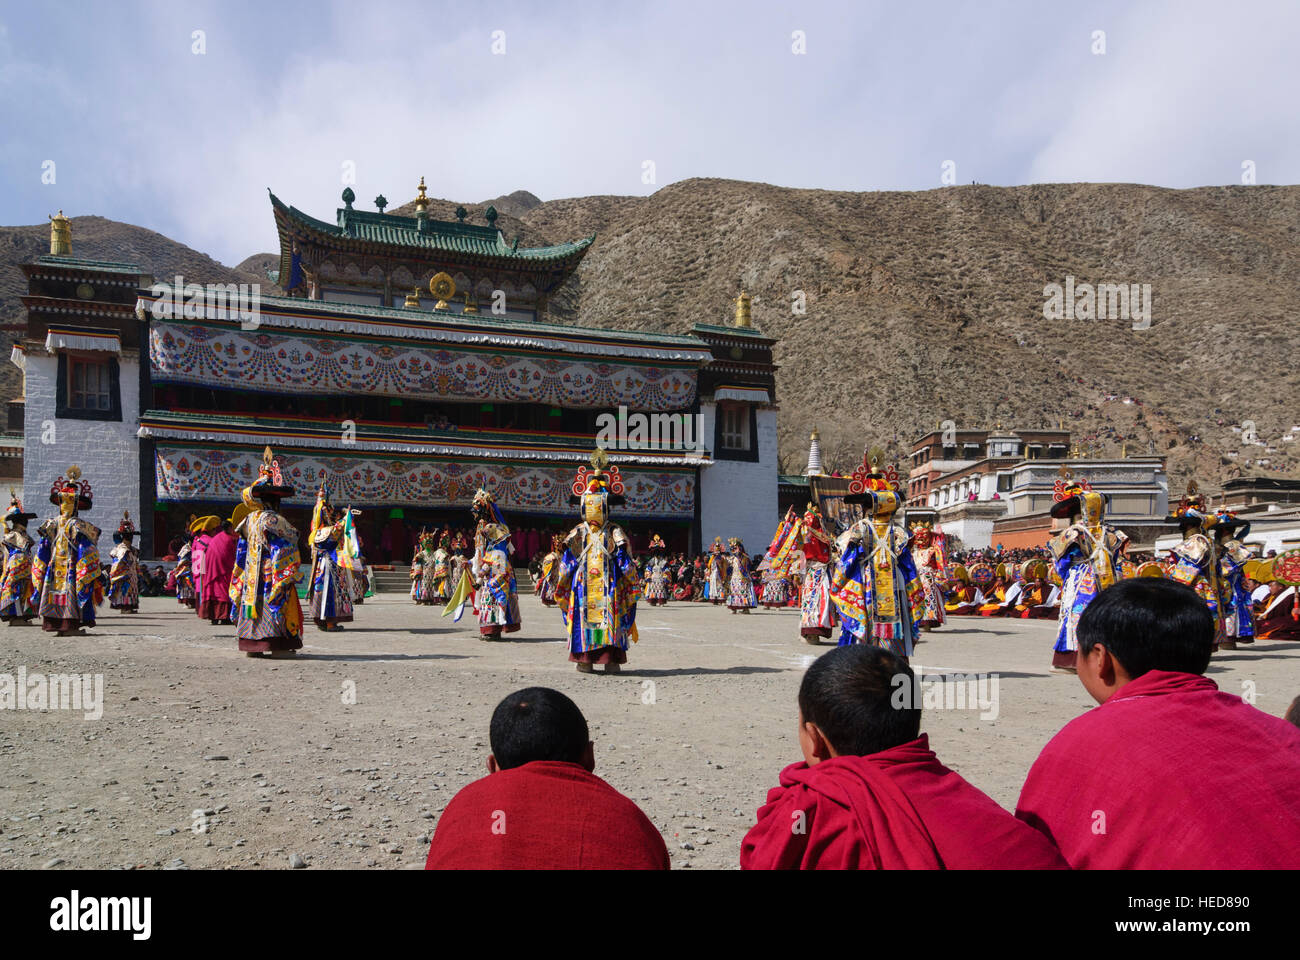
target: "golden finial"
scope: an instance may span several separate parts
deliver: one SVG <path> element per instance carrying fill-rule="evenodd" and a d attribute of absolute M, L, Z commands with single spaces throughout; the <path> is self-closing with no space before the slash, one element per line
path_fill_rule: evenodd
<path fill-rule="evenodd" d="M 469 291 L 466 291 L 464 295 L 464 303 L 463 314 L 478 314 L 477 299 L 473 297 Z"/>
<path fill-rule="evenodd" d="M 404 303 L 404 308 L 418 308 L 420 305 L 420 291 L 419 287 L 415 287 L 412 292 L 407 294 Z"/>
<path fill-rule="evenodd" d="M 743 291 L 740 294 L 735 300 L 735 306 L 734 323 L 735 327 L 748 328 L 752 327 L 751 307 L 752 299 L 749 294 Z"/>
<path fill-rule="evenodd" d="M 426 194 L 425 178 L 421 176 L 418 188 L 418 195 L 415 201 L 416 212 L 417 218 L 424 218 L 427 214 L 428 198 Z"/>
<path fill-rule="evenodd" d="M 67 257 L 72 255 L 71 240 L 71 224 L 60 209 L 57 216 L 49 218 L 51 222 L 50 255 Z"/>
<path fill-rule="evenodd" d="M 609 462 L 607 452 L 601 447 L 597 447 L 590 457 L 590 462 L 594 470 L 598 472 L 604 472 L 608 466 Z"/>
<path fill-rule="evenodd" d="M 820 440 L 818 427 L 814 426 L 810 438 L 811 441 L 818 441 Z"/>

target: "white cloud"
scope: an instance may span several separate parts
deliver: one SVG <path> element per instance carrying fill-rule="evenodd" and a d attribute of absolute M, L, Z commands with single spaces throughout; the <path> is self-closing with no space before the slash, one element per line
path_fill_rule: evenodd
<path fill-rule="evenodd" d="M 266 190 L 327 221 L 339 203 L 341 162 L 356 161 L 358 207 L 382 191 L 394 206 L 410 199 L 422 174 L 436 196 L 474 202 L 522 188 L 547 198 L 605 193 L 642 194 L 688 176 L 717 176 L 832 189 L 928 189 L 939 186 L 940 163 L 956 160 L 959 183 L 1121 179 L 1174 186 L 1237 182 L 1242 159 L 1256 160 L 1261 182 L 1297 181 L 1300 162 L 1289 99 L 1297 87 L 1293 53 L 1287 46 L 1300 14 L 1283 4 L 1252 8 L 1249 18 L 1208 4 L 1096 4 L 1084 10 L 1033 4 L 688 3 L 677 0 L 646 5 L 349 3 L 323 5 L 114 4 L 81 11 L 21 11 L 0 24 L 1 170 L 17 189 L 0 199 L 0 222 L 37 222 L 58 205 L 71 214 L 98 213 L 153 228 L 231 263 L 276 245 Z M 39 186 L 39 159 L 61 157 L 58 188 Z M 1107 30 L 1107 55 L 1093 58 L 1087 50 L 1092 28 Z M 809 53 L 792 55 L 790 33 L 805 30 Z M 189 52 L 194 29 L 206 30 L 207 54 Z M 491 34 L 505 29 L 507 55 L 491 55 Z M 641 162 L 657 165 L 657 185 L 641 184 Z"/>

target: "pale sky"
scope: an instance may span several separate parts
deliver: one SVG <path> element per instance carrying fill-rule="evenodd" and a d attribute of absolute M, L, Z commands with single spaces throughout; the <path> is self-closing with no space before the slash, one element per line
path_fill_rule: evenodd
<path fill-rule="evenodd" d="M 1258 183 L 1300 183 L 1300 127 L 1297 123 L 1299 3 L 1137 2 L 1133 3 L 979 2 L 463 2 L 68 2 L 52 5 L 0 0 L 0 224 L 42 223 L 60 207 L 70 216 L 96 214 L 149 227 L 230 264 L 277 246 L 266 189 L 322 219 L 332 220 L 348 169 L 362 210 L 382 191 L 394 207 L 412 198 L 422 174 L 434 196 L 472 203 L 524 188 L 545 199 L 596 194 L 646 195 L 677 180 L 707 176 L 841 190 L 939 189 L 947 160 L 958 183 L 1139 182 L 1174 187 L 1240 183 L 1248 161 Z M 654 183 L 642 182 L 646 160 L 654 164 Z M 495 31 L 503 31 L 504 52 L 493 52 Z"/>

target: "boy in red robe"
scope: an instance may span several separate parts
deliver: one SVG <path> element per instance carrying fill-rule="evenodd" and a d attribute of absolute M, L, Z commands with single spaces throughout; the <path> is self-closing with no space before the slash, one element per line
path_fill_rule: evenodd
<path fill-rule="evenodd" d="M 430 846 L 425 869 L 669 869 L 669 856 L 662 836 L 637 805 L 594 774 L 594 752 L 585 719 L 573 700 L 554 690 L 534 686 L 509 695 L 495 708 L 490 727 L 491 754 L 487 758 L 488 776 L 470 784 L 457 793 L 442 813 Z"/>
<path fill-rule="evenodd" d="M 1099 706 L 1070 722 L 1044 749 L 1028 773 L 1016 814 L 1054 841 L 1074 869 L 1298 869 L 1300 859 L 1300 730 L 1222 691 L 1204 674 L 1216 640 L 1214 618 L 1196 591 L 1171 579 L 1141 577 L 1122 580 L 1097 595 L 1078 621 L 1078 677 Z"/>
<path fill-rule="evenodd" d="M 740 864 L 743 869 L 1065 869 L 1065 862 L 1049 841 L 1017 821 L 997 803 L 940 763 L 920 731 L 921 699 L 913 673 L 904 660 L 872 644 L 838 647 L 815 661 L 805 674 L 799 693 L 798 737 L 805 761 L 786 768 L 742 843 Z"/>

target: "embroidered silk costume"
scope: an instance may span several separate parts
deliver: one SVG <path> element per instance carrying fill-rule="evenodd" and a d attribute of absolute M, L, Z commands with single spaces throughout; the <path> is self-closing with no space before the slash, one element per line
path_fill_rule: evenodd
<path fill-rule="evenodd" d="M 303 618 L 297 590 L 300 560 L 298 531 L 278 511 L 281 498 L 293 495 L 293 488 L 284 484 L 279 465 L 268 446 L 264 452 L 258 478 L 242 492 L 242 498 L 248 512 L 238 526 L 241 540 L 237 547 L 230 591 L 231 600 L 236 610 L 236 624 L 240 650 L 252 656 L 269 653 L 284 656 L 302 648 Z"/>
<path fill-rule="evenodd" d="M 499 639 L 502 634 L 519 631 L 521 624 L 516 582 L 510 557 L 513 550 L 510 540 L 510 531 L 490 491 L 480 489 L 474 496 L 472 508 L 476 521 L 475 552 L 470 565 L 470 575 L 477 584 L 474 602 L 483 639 Z"/>
<path fill-rule="evenodd" d="M 617 467 L 609 467 L 604 450 L 598 448 L 591 457 L 592 471 L 582 466 L 573 486 L 572 502 L 580 506 L 583 521 L 567 534 L 556 583 L 556 600 L 564 616 L 569 645 L 569 658 L 583 672 L 591 672 L 593 664 L 606 664 L 606 672 L 618 672 L 632 642 L 637 642 L 636 607 L 640 594 L 640 580 L 625 531 L 609 522 L 609 507 L 622 504 L 623 483 Z"/>
<path fill-rule="evenodd" d="M 0 577 L 0 618 L 10 625 L 28 625 L 37 612 L 38 585 L 33 581 L 33 562 L 32 553 L 35 542 L 27 531 L 27 523 L 37 515 L 24 512 L 17 496 L 11 491 L 11 504 L 4 518 L 7 528 L 3 537 L 3 573 Z"/>
<path fill-rule="evenodd" d="M 113 538 L 115 545 L 109 555 L 111 563 L 109 578 L 109 597 L 110 607 L 128 613 L 138 612 L 139 598 L 139 555 L 132 541 L 136 532 L 127 512 Z"/>
<path fill-rule="evenodd" d="M 924 630 L 943 625 L 947 621 L 941 583 L 942 573 L 946 565 L 944 535 L 927 522 L 920 522 L 916 526 L 911 547 L 913 559 L 916 565 L 922 588 L 921 601 L 914 613 L 917 621 Z"/>
<path fill-rule="evenodd" d="M 669 561 L 665 555 L 666 545 L 658 534 L 654 534 L 648 547 L 649 557 L 646 563 L 645 575 L 644 598 L 649 605 L 663 605 L 667 603 L 671 590 L 671 578 Z"/>
<path fill-rule="evenodd" d="M 1059 669 L 1074 670 L 1077 658 L 1077 624 L 1084 610 L 1096 595 L 1114 583 L 1118 577 L 1121 557 L 1130 539 L 1123 532 L 1103 522 L 1106 500 L 1103 494 L 1091 491 L 1086 484 L 1072 481 L 1063 466 L 1063 479 L 1056 482 L 1055 502 L 1050 512 L 1053 517 L 1070 519 L 1070 525 L 1052 538 L 1049 543 L 1056 571 L 1062 582 L 1058 635 L 1054 646 L 1052 666 Z"/>
<path fill-rule="evenodd" d="M 340 562 L 345 542 L 345 517 L 338 516 L 329 503 L 327 493 L 323 486 L 319 489 L 317 500 L 313 513 L 310 539 L 312 551 L 312 569 L 310 589 L 309 614 L 321 630 L 332 630 L 337 624 L 351 622 L 353 618 L 353 602 L 351 586 Z"/>
<path fill-rule="evenodd" d="M 728 542 L 729 550 L 727 556 L 728 569 L 726 587 L 726 603 L 733 613 L 738 611 L 747 613 L 758 604 L 751 575 L 749 559 L 740 540 L 732 537 Z"/>
<path fill-rule="evenodd" d="M 909 657 L 920 631 L 913 612 L 920 600 L 922 589 L 908 544 L 910 539 L 904 527 L 893 518 L 902 501 L 892 467 L 888 475 L 877 470 L 874 464 L 868 472 L 865 458 L 863 466 L 855 475 L 845 502 L 862 504 L 867 515 L 848 528 L 837 540 L 838 556 L 831 582 L 831 593 L 844 626 L 839 644 L 871 643 L 902 657 Z"/>
<path fill-rule="evenodd" d="M 92 492 L 89 482 L 82 479 L 80 468 L 73 466 L 51 488 L 49 501 L 59 507 L 59 515 L 44 522 L 39 529 L 41 538 L 32 575 L 40 590 L 39 612 L 43 620 L 43 629 L 65 636 L 95 623 L 96 609 L 103 599 L 103 579 L 98 549 L 99 528 L 79 517 L 79 511 L 92 508 Z"/>

